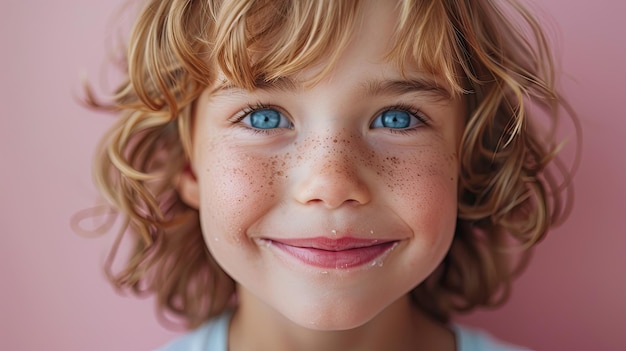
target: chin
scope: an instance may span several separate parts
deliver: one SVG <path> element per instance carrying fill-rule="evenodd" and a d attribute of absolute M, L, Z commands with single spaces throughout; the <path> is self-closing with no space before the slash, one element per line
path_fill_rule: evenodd
<path fill-rule="evenodd" d="M 304 328 L 319 331 L 343 331 L 355 329 L 366 324 L 376 317 L 377 313 L 365 314 L 361 312 L 355 313 L 354 312 L 340 313 L 335 312 L 327 314 L 323 313 L 315 315 L 299 316 L 293 316 L 294 318 L 289 318 L 292 322 Z"/>
<path fill-rule="evenodd" d="M 370 299 L 366 301 L 355 300 L 353 295 L 351 299 L 336 297 L 331 297 L 332 301 L 322 299 L 308 305 L 301 302 L 299 308 L 283 311 L 282 314 L 293 323 L 308 329 L 320 331 L 342 331 L 354 329 L 363 326 L 374 319 L 391 304 L 396 299 L 379 299 L 377 304 Z"/>

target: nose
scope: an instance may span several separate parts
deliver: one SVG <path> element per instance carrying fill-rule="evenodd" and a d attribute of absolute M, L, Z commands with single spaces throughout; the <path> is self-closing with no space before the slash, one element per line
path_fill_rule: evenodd
<path fill-rule="evenodd" d="M 358 141 L 331 137 L 316 144 L 315 148 L 306 148 L 311 151 L 303 153 L 301 160 L 301 167 L 302 171 L 300 179 L 296 186 L 295 197 L 298 202 L 309 205 L 316 204 L 321 205 L 329 209 L 334 209 L 346 205 L 363 205 L 371 201 L 371 194 L 366 179 L 366 169 L 364 153 L 362 147 Z"/>

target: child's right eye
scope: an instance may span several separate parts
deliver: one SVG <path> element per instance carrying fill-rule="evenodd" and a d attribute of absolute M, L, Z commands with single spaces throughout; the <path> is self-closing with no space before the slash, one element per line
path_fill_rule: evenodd
<path fill-rule="evenodd" d="M 247 113 L 244 118 L 241 119 L 241 122 L 255 129 L 270 129 L 283 128 L 292 129 L 293 125 L 290 120 L 277 110 L 269 108 L 264 108 L 260 109 L 255 109 Z"/>

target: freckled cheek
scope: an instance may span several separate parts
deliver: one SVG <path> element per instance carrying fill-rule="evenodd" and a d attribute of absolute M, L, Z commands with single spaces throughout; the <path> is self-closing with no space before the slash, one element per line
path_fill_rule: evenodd
<path fill-rule="evenodd" d="M 383 163 L 385 179 L 385 189 L 399 214 L 415 232 L 419 240 L 426 240 L 429 246 L 447 242 L 453 233 L 457 215 L 457 190 L 458 168 L 449 155 L 424 152 L 404 158 L 385 158 Z"/>
<path fill-rule="evenodd" d="M 282 177 L 284 173 L 279 167 L 282 163 L 278 161 L 278 156 L 264 157 L 257 155 L 252 155 L 241 152 L 235 153 L 231 150 L 217 148 L 203 158 L 203 166 L 198 177 L 200 183 L 201 199 L 201 214 L 203 221 L 204 234 L 208 242 L 216 238 L 238 243 L 248 239 L 246 235 L 251 226 L 268 211 L 277 198 Z"/>

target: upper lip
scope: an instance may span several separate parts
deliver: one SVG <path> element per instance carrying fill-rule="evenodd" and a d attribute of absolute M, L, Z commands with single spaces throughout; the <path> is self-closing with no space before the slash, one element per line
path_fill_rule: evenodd
<path fill-rule="evenodd" d="M 270 240 L 274 242 L 295 247 L 317 249 L 329 251 L 341 251 L 368 247 L 391 242 L 398 240 L 376 239 L 369 239 L 349 237 L 334 238 L 321 236 L 323 237 L 302 238 L 296 239 L 278 239 L 268 238 L 265 240 Z"/>

